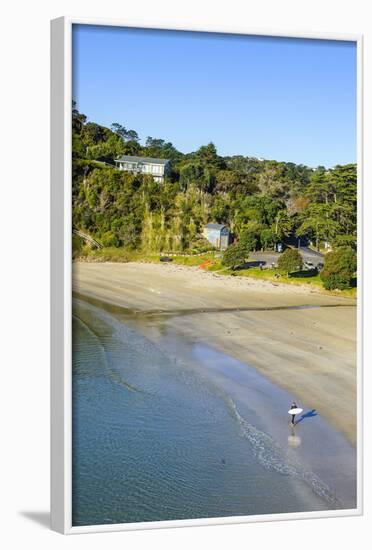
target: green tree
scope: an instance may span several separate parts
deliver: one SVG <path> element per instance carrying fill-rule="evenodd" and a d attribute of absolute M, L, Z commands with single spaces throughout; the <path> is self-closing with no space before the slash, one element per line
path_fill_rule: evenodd
<path fill-rule="evenodd" d="M 301 270 L 303 265 L 303 261 L 301 256 L 298 250 L 289 248 L 279 257 L 278 262 L 278 267 L 280 271 L 282 271 L 288 275 L 292 272 Z"/>
<path fill-rule="evenodd" d="M 216 169 L 221 169 L 225 167 L 225 163 L 222 157 L 217 154 L 217 149 L 213 143 L 209 143 L 209 144 L 201 146 L 193 155 L 196 159 L 200 161 L 204 166 L 212 167 Z"/>
<path fill-rule="evenodd" d="M 224 252 L 222 260 L 222 265 L 233 268 L 234 269 L 244 263 L 248 255 L 245 246 L 240 243 L 234 243 L 229 246 Z"/>
<path fill-rule="evenodd" d="M 142 154 L 142 148 L 138 142 L 134 140 L 129 140 L 125 142 L 120 144 L 119 148 L 118 155 L 122 154 L 123 155 L 132 155 L 137 156 Z"/>
<path fill-rule="evenodd" d="M 350 247 L 342 247 L 326 254 L 324 268 L 319 274 L 325 288 L 329 290 L 336 289 L 345 289 L 351 287 L 357 267 L 356 252 Z"/>
<path fill-rule="evenodd" d="M 268 161 L 264 166 L 263 170 L 258 177 L 258 187 L 263 195 L 276 199 L 282 199 L 289 196 L 289 183 L 287 179 L 284 175 L 284 163 L 278 163 L 274 161 Z"/>
<path fill-rule="evenodd" d="M 297 235 L 306 235 L 315 240 L 318 249 L 321 241 L 328 241 L 335 245 L 341 244 L 344 238 L 356 248 L 357 216 L 357 176 L 355 163 L 343 166 L 339 166 L 327 171 L 323 168 L 317 169 L 313 174 L 303 196 L 307 198 L 308 204 L 298 217 L 300 223 L 297 231 Z"/>
<path fill-rule="evenodd" d="M 120 244 L 119 240 L 115 233 L 111 231 L 106 231 L 100 238 L 100 243 L 105 247 L 118 247 Z"/>
<path fill-rule="evenodd" d="M 256 250 L 258 243 L 259 230 L 257 226 L 251 226 L 242 231 L 239 237 L 239 245 L 244 249 L 247 259 L 252 251 Z"/>
<path fill-rule="evenodd" d="M 337 166 L 330 172 L 329 179 L 332 185 L 333 193 L 333 198 L 332 217 L 340 226 L 340 232 L 349 235 L 353 235 L 356 242 L 357 220 L 357 173 L 355 164 L 350 164 L 343 166 Z"/>
<path fill-rule="evenodd" d="M 208 168 L 203 165 L 200 161 L 190 161 L 180 169 L 180 177 L 179 179 L 181 188 L 184 192 L 190 187 L 194 187 L 199 190 L 200 193 L 207 192 L 211 189 L 214 181 L 213 175 Z"/>
<path fill-rule="evenodd" d="M 76 101 L 72 100 L 72 128 L 73 132 L 80 133 L 87 119 L 86 115 L 83 114 L 79 112 L 76 106 Z"/>
<path fill-rule="evenodd" d="M 148 136 L 146 139 L 144 151 L 147 156 L 159 158 L 166 158 L 172 161 L 173 170 L 178 162 L 182 161 L 183 155 L 176 149 L 171 142 L 167 142 L 163 139 L 155 138 Z M 176 170 L 177 174 L 179 174 L 179 170 Z"/>
<path fill-rule="evenodd" d="M 236 190 L 239 185 L 241 180 L 241 175 L 237 172 L 232 170 L 228 170 L 224 169 L 225 170 L 219 170 L 216 175 L 216 191 L 224 193 L 228 193 Z"/>
<path fill-rule="evenodd" d="M 312 203 L 323 203 L 327 204 L 331 201 L 332 190 L 330 184 L 329 175 L 324 168 L 320 168 L 315 171 L 311 176 L 309 184 L 306 189 L 306 195 L 310 198 Z"/>
<path fill-rule="evenodd" d="M 84 126 L 81 132 L 82 138 L 84 143 L 87 147 L 96 145 L 106 141 L 113 134 L 110 130 L 100 125 L 93 122 L 87 122 Z"/>
<path fill-rule="evenodd" d="M 211 209 L 210 214 L 211 212 L 211 219 L 219 223 L 229 223 L 230 219 L 231 210 L 231 206 L 230 197 L 222 195 L 217 195 L 214 199 Z"/>
<path fill-rule="evenodd" d="M 139 137 L 136 131 L 131 129 L 128 129 L 124 126 L 118 123 L 112 123 L 111 128 L 111 130 L 119 136 L 120 136 L 123 141 L 134 141 L 138 142 L 139 141 Z"/>
<path fill-rule="evenodd" d="M 308 208 L 303 213 L 303 222 L 297 230 L 297 237 L 305 236 L 315 240 L 316 249 L 319 250 L 321 241 L 331 242 L 335 236 L 340 232 L 340 225 L 331 217 L 332 207 L 328 204 L 310 204 Z"/>
<path fill-rule="evenodd" d="M 251 195 L 253 196 L 237 197 L 234 206 L 235 213 L 234 218 L 234 228 L 238 234 L 246 227 L 249 222 L 254 222 L 260 226 L 266 226 L 270 227 L 275 221 L 278 211 L 285 206 L 281 201 L 271 199 L 271 198 L 260 195 Z"/>
<path fill-rule="evenodd" d="M 276 241 L 278 242 L 288 236 L 289 236 L 293 228 L 293 223 L 288 214 L 287 210 L 281 209 L 276 214 L 274 223 L 271 226 L 276 236 Z"/>
<path fill-rule="evenodd" d="M 264 250 L 271 249 L 269 248 L 275 249 L 275 245 L 279 242 L 278 237 L 275 232 L 272 228 L 265 228 L 261 230 L 260 235 L 260 240 L 263 251 Z"/>

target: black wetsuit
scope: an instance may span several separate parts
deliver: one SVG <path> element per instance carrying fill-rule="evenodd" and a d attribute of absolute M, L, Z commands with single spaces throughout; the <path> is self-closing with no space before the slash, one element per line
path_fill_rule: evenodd
<path fill-rule="evenodd" d="M 295 422 L 295 414 L 292 414 L 292 418 L 291 422 L 293 426 Z M 295 403 L 291 406 L 291 410 L 297 408 L 297 406 Z"/>

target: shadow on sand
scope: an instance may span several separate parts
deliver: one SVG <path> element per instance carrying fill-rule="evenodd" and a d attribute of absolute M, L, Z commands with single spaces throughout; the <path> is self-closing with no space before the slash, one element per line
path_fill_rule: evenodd
<path fill-rule="evenodd" d="M 295 426 L 296 425 L 306 419 L 315 417 L 317 414 L 316 409 L 312 409 L 312 410 L 305 413 L 301 415 L 300 419 L 295 422 Z"/>

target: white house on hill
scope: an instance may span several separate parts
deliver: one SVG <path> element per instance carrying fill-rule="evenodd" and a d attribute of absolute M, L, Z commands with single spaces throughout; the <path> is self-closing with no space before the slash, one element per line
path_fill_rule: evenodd
<path fill-rule="evenodd" d="M 170 173 L 170 161 L 167 159 L 161 159 L 148 157 L 130 156 L 124 155 L 115 160 L 117 167 L 121 170 L 152 175 L 155 181 L 160 182 L 164 181 L 164 177 Z"/>

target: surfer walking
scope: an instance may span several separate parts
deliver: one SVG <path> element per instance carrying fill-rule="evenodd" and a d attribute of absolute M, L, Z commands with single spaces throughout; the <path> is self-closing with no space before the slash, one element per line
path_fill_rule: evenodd
<path fill-rule="evenodd" d="M 292 414 L 291 417 L 291 422 L 294 427 L 295 422 L 295 418 L 296 414 Z M 294 402 L 292 402 L 292 406 L 291 404 L 290 410 L 295 409 L 297 409 L 298 408 L 296 403 Z"/>

